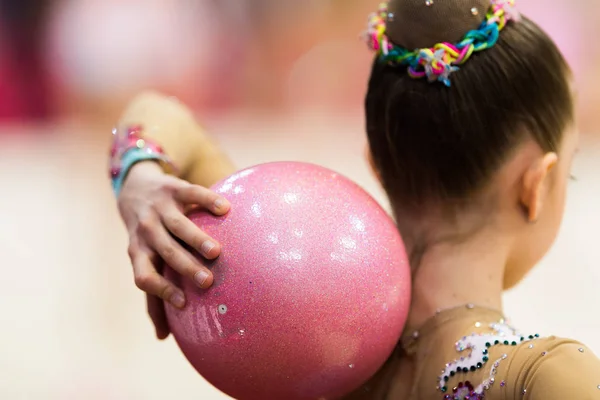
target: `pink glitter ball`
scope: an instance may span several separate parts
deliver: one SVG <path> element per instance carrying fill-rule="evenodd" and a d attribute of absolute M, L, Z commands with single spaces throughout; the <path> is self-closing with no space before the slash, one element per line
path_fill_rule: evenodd
<path fill-rule="evenodd" d="M 222 255 L 209 265 L 215 274 L 215 284 L 205 292 L 167 268 L 166 275 L 184 289 L 189 303 L 183 311 L 166 305 L 171 330 L 186 357 L 201 375 L 216 387 L 234 398 L 244 400 L 287 399 L 335 399 L 356 389 L 373 375 L 391 354 L 403 330 L 410 303 L 410 273 L 404 246 L 394 223 L 372 197 L 350 180 L 330 170 L 310 164 L 287 162 L 265 164 L 244 170 L 215 185 L 213 189 L 228 198 L 232 205 L 230 213 L 224 217 L 216 217 L 204 212 L 192 213 L 191 219 L 222 244 Z"/>

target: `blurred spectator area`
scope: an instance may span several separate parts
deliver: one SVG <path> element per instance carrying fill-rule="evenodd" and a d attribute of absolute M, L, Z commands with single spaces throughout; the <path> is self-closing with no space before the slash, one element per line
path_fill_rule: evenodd
<path fill-rule="evenodd" d="M 360 109 L 371 57 L 358 37 L 365 24 L 367 15 L 377 7 L 378 0 L 21 0 L 0 0 L 0 119 L 34 119 L 78 115 L 109 120 L 114 118 L 127 100 L 140 89 L 152 87 L 177 96 L 197 109 L 208 113 L 227 112 L 242 108 L 277 110 L 308 108 L 335 110 Z M 600 127 L 593 115 L 600 100 L 600 45 L 590 38 L 598 37 L 600 30 L 596 22 L 600 16 L 600 2 L 584 0 L 555 0 L 550 7 L 546 0 L 520 0 L 520 8 L 549 31 L 569 60 L 577 77 L 581 101 L 579 110 L 584 131 L 599 131 Z"/>
<path fill-rule="evenodd" d="M 25 118 L 38 119 L 47 118 L 50 114 L 50 103 L 49 82 L 43 48 L 43 40 L 48 13 L 54 2 L 47 0 L 0 0 L 0 120 Z"/>

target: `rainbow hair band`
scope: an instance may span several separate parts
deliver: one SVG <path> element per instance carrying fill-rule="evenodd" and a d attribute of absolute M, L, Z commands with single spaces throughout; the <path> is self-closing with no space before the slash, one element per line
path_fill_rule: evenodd
<path fill-rule="evenodd" d="M 381 61 L 396 66 L 408 66 L 408 74 L 414 78 L 422 78 L 427 77 L 430 82 L 439 81 L 450 87 L 450 74 L 459 70 L 458 65 L 464 64 L 471 56 L 475 52 L 483 51 L 492 47 L 497 43 L 500 32 L 510 20 L 516 21 L 520 20 L 520 15 L 515 6 L 515 0 L 491 0 L 491 5 L 487 12 L 486 17 L 479 28 L 468 32 L 460 43 L 454 44 L 445 42 L 437 44 L 430 48 L 418 49 L 411 51 L 396 45 L 389 39 L 386 33 L 386 25 L 389 17 L 388 2 L 381 3 L 378 11 L 370 15 L 369 19 L 368 28 L 364 35 L 369 47 L 377 53 Z"/>

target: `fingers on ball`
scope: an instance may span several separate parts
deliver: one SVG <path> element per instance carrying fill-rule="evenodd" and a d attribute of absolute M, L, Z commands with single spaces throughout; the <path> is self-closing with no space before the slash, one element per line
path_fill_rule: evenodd
<path fill-rule="evenodd" d="M 213 239 L 190 220 L 178 210 L 174 208 L 165 213 L 163 219 L 163 223 L 172 234 L 196 250 L 204 257 L 208 259 L 215 259 L 220 253 L 221 248 L 217 241 Z"/>
<path fill-rule="evenodd" d="M 185 204 L 195 204 L 205 208 L 217 215 L 222 215 L 228 212 L 230 208 L 230 204 L 227 199 L 208 189 L 201 186 L 190 184 L 176 191 L 175 197 L 179 201 Z"/>

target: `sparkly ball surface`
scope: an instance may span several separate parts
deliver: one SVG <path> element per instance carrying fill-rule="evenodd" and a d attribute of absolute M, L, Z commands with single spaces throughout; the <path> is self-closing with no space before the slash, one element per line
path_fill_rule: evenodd
<path fill-rule="evenodd" d="M 217 260 L 206 264 L 213 270 L 215 284 L 205 292 L 167 268 L 165 275 L 184 289 L 188 304 L 182 311 L 166 305 L 170 328 L 184 354 L 199 373 L 212 384 L 230 396 L 242 400 L 297 400 L 336 399 L 356 389 L 373 375 L 389 357 L 398 341 L 407 317 L 410 299 L 410 272 L 403 244 L 394 223 L 376 201 L 352 181 L 328 169 L 305 163 L 284 162 L 259 165 L 239 172 L 212 187 L 232 203 L 231 211 L 225 217 L 216 217 L 205 212 L 194 212 L 190 219 L 222 244 L 222 254 Z"/>

